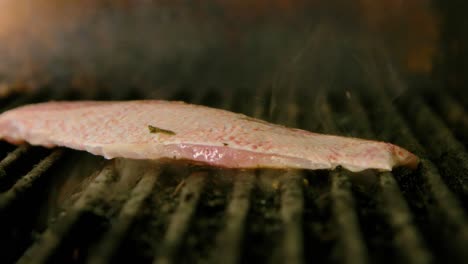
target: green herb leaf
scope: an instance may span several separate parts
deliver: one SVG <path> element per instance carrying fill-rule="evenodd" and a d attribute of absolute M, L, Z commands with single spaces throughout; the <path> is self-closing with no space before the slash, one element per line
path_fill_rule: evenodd
<path fill-rule="evenodd" d="M 176 133 L 172 131 L 160 128 L 150 125 L 148 125 L 149 132 L 152 133 L 161 133 L 169 135 L 176 135 Z"/>

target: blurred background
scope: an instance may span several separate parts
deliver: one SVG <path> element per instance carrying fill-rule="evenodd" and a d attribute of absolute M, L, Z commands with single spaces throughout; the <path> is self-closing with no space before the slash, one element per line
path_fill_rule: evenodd
<path fill-rule="evenodd" d="M 0 0 L 0 112 L 30 103 L 53 100 L 123 100 L 149 98 L 186 101 L 239 112 L 276 123 L 317 132 L 392 142 L 409 150 L 421 157 L 421 166 L 415 171 L 397 169 L 390 173 L 351 174 L 338 168 L 332 171 L 255 170 L 251 171 L 227 170 L 181 164 L 161 164 L 161 168 L 145 163 L 139 166 L 123 161 L 108 161 L 85 152 L 0 143 L 0 263 L 113 263 L 117 262 L 166 263 L 406 263 L 419 264 L 468 262 L 468 88 L 468 1 L 460 0 L 77 0 Z"/>
<path fill-rule="evenodd" d="M 107 90 L 116 93 L 134 91 L 147 93 L 157 90 L 171 90 L 182 85 L 198 89 L 205 87 L 216 87 L 220 89 L 255 89 L 261 86 L 280 91 L 289 89 L 291 85 L 301 89 L 319 90 L 333 88 L 351 90 L 358 86 L 368 88 L 362 81 L 367 71 L 378 71 L 380 75 L 394 79 L 393 88 L 399 92 L 406 89 L 399 79 L 409 76 L 432 76 L 456 86 L 466 71 L 466 51 L 460 43 L 466 36 L 466 23 L 462 23 L 464 2 L 460 1 L 398 0 L 334 0 L 330 1 L 310 0 L 222 0 L 201 1 L 165 0 L 94 0 L 74 1 L 44 0 L 28 1 L 0 0 L 0 95 L 13 90 L 27 90 L 47 86 L 76 89 L 85 93 Z"/>

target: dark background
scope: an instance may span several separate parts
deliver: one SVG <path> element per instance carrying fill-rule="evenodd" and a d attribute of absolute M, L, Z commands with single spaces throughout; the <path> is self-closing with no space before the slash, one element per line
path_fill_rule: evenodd
<path fill-rule="evenodd" d="M 370 89 L 374 85 L 366 79 L 374 78 L 395 90 L 397 95 L 408 89 L 406 82 L 408 76 L 434 77 L 444 85 L 460 87 L 466 78 L 466 24 L 465 13 L 467 4 L 462 1 L 436 1 L 422 0 L 406 1 L 384 0 L 379 1 L 361 0 L 306 1 L 302 0 L 264 0 L 158 1 L 130 0 L 108 1 L 65 1 L 53 0 L 21 1 L 5 0 L 0 5 L 0 78 L 2 89 L 36 89 L 46 86 L 75 89 L 92 94 L 99 90 L 107 90 L 116 93 L 142 91 L 147 94 L 184 87 L 199 89 L 206 87 L 225 89 L 255 89 L 269 87 L 278 94 L 291 88 L 312 90 L 337 89 L 348 91 L 359 88 Z"/>

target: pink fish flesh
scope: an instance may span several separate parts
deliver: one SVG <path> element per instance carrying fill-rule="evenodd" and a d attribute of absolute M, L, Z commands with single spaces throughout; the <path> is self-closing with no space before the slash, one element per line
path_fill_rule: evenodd
<path fill-rule="evenodd" d="M 26 142 L 47 147 L 62 146 L 85 151 L 108 158 L 120 157 L 135 159 L 155 159 L 168 158 L 188 160 L 221 167 L 234 168 L 282 168 L 313 169 L 331 169 L 340 166 L 352 171 L 359 171 L 367 169 L 389 170 L 397 166 L 416 167 L 419 161 L 418 157 L 402 148 L 388 143 L 336 136 L 319 134 L 269 123 L 240 114 L 222 110 L 179 102 L 146 100 L 142 101 L 101 102 L 97 101 L 62 102 L 51 102 L 24 106 L 6 112 L 0 115 L 0 138 L 14 144 Z"/>

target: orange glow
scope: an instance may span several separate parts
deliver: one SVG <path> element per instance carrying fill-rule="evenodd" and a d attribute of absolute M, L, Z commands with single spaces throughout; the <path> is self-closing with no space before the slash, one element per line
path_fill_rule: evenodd
<path fill-rule="evenodd" d="M 313 11 L 334 9 L 356 21 L 370 34 L 381 38 L 388 46 L 392 55 L 411 72 L 429 72 L 432 67 L 432 60 L 438 44 L 438 26 L 436 17 L 429 7 L 429 0 L 414 0 L 410 1 L 396 0 L 361 0 L 357 1 L 349 0 L 338 1 L 312 0 L 193 0 L 190 4 L 186 1 L 178 0 L 152 0 L 156 4 L 170 6 L 177 10 L 185 10 L 187 15 L 195 19 L 197 23 L 213 23 L 224 32 L 226 38 L 233 42 L 239 42 L 244 36 L 245 29 L 265 21 L 287 24 L 289 19 L 294 19 L 308 10 Z M 38 46 L 54 49 L 56 32 L 71 32 L 87 18 L 101 15 L 96 11 L 100 8 L 111 8 L 131 11 L 138 1 L 126 0 L 90 0 L 74 1 L 52 0 L 18 1 L 14 0 L 0 0 L 0 46 L 9 50 L 14 53 L 32 42 Z M 27 52 L 20 52 L 17 56 L 28 57 Z"/>
<path fill-rule="evenodd" d="M 381 34 L 386 42 L 391 43 L 390 47 L 393 55 L 398 57 L 401 63 L 406 66 L 407 70 L 411 72 L 423 73 L 432 71 L 432 60 L 438 45 L 439 31 L 437 17 L 430 8 L 430 0 L 414 0 L 410 1 L 396 0 L 375 1 L 371 0 L 361 0 L 361 6 L 364 15 L 363 17 L 369 30 L 372 32 Z"/>

